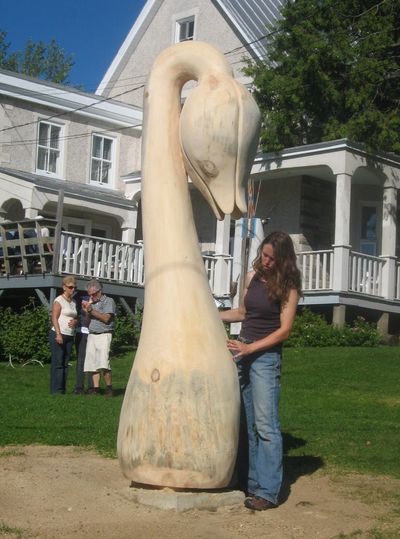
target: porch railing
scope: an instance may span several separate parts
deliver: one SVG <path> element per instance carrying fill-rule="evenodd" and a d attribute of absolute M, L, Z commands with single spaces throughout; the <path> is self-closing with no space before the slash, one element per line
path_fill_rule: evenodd
<path fill-rule="evenodd" d="M 98 278 L 143 286 L 144 282 L 143 249 L 143 244 L 128 244 L 113 240 L 107 240 L 102 238 L 90 237 L 78 234 L 63 232 L 61 236 L 61 245 L 58 269 L 59 273 L 73 274 L 88 277 Z"/>
<path fill-rule="evenodd" d="M 232 256 L 223 254 L 219 255 L 203 255 L 203 259 L 211 290 L 212 290 L 215 295 L 220 296 L 230 296 L 231 292 L 231 282 L 233 258 Z"/>
<path fill-rule="evenodd" d="M 318 251 L 304 251 L 297 254 L 298 266 L 302 275 L 302 286 L 304 291 L 325 290 L 332 289 L 333 283 L 333 250 L 322 250 Z"/>
<path fill-rule="evenodd" d="M 118 241 L 67 232 L 62 232 L 59 257 L 57 261 L 57 269 L 59 274 L 73 274 L 89 278 L 93 277 L 120 283 L 144 286 L 143 243 L 128 244 Z M 40 272 L 47 273 L 51 271 L 53 266 L 53 236 L 42 237 L 41 228 L 53 226 L 54 222 L 40 221 L 40 226 L 34 220 L 16 224 L 10 223 L 1 225 L 0 254 L 0 278 L 12 275 L 23 275 Z M 383 296 L 382 281 L 385 259 L 356 252 L 350 250 L 349 261 L 348 290 L 372 296 Z M 333 290 L 334 250 L 329 250 L 299 252 L 297 256 L 299 268 L 302 274 L 303 288 L 305 292 Z M 232 276 L 233 258 L 229 255 L 211 255 L 207 253 L 202 256 L 211 289 L 215 297 L 230 297 Z M 396 261 L 393 288 L 390 296 L 400 302 L 400 261 Z M 37 236 L 27 236 L 31 228 L 38 229 Z M 20 234 L 9 239 L 9 234 L 16 231 Z"/>
<path fill-rule="evenodd" d="M 66 274 L 71 274 L 108 280 L 140 286 L 144 285 L 143 243 L 128 244 L 113 240 L 109 240 L 67 232 L 63 232 L 61 236 L 61 245 L 58 268 L 59 273 Z M 230 284 L 232 269 L 232 257 L 228 255 L 203 255 L 204 262 L 212 293 L 218 297 L 230 295 Z"/>
<path fill-rule="evenodd" d="M 349 286 L 349 290 L 375 296 L 382 296 L 382 270 L 385 260 L 378 257 L 368 255 L 352 251 L 350 254 L 350 265 Z"/>

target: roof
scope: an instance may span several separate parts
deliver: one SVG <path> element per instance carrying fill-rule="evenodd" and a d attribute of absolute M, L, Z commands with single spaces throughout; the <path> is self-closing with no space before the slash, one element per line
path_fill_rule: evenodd
<path fill-rule="evenodd" d="M 263 58 L 266 53 L 266 41 L 265 37 L 268 33 L 268 28 L 275 24 L 280 15 L 280 11 L 284 3 L 284 0 L 211 0 L 223 15 L 227 21 L 246 44 L 255 58 Z"/>
<path fill-rule="evenodd" d="M 124 127 L 136 126 L 140 127 L 142 122 L 142 111 L 137 107 L 110 98 L 104 99 L 95 94 L 87 93 L 72 87 L 50 82 L 5 70 L 0 68 L 0 94 L 30 102 L 36 103 L 55 108 L 68 112 L 109 122 L 113 125 Z"/>
<path fill-rule="evenodd" d="M 33 184 L 37 188 L 42 191 L 59 192 L 63 187 L 65 195 L 82 200 L 83 201 L 88 200 L 108 205 L 109 206 L 131 209 L 136 204 L 128 199 L 119 191 L 105 187 L 104 188 L 94 185 L 44 177 L 39 175 L 18 170 L 0 167 L 0 174 L 4 174 L 8 176 L 18 178 Z"/>
<path fill-rule="evenodd" d="M 215 6 L 254 58 L 264 58 L 266 51 L 266 42 L 265 37 L 268 32 L 266 27 L 272 25 L 280 16 L 280 10 L 284 4 L 284 0 L 210 0 Z M 96 91 L 99 96 L 105 93 L 110 82 L 115 77 L 118 70 L 125 62 L 127 57 L 140 41 L 162 4 L 164 0 L 147 0 L 143 8 L 100 83 Z"/>

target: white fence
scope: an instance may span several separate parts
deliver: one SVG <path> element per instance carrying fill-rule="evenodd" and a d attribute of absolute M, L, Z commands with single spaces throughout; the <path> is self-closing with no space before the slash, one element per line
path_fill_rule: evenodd
<path fill-rule="evenodd" d="M 349 290 L 375 296 L 382 296 L 382 269 L 385 261 L 378 257 L 363 254 L 352 251 L 350 254 L 350 267 Z"/>
<path fill-rule="evenodd" d="M 128 244 L 113 240 L 109 240 L 77 234 L 63 232 L 61 236 L 61 249 L 58 267 L 59 273 L 68 274 L 73 274 L 86 277 L 98 278 L 116 282 L 144 286 L 143 243 Z M 218 296 L 230 296 L 230 290 L 232 267 L 232 257 L 228 255 L 207 255 L 203 258 L 212 293 Z"/>
<path fill-rule="evenodd" d="M 302 286 L 304 291 L 323 290 L 327 290 L 332 289 L 333 283 L 333 250 L 321 250 L 319 251 L 308 251 L 302 252 L 297 255 L 298 266 L 302 275 Z"/>
<path fill-rule="evenodd" d="M 127 244 L 112 240 L 109 240 L 64 232 L 61 236 L 61 249 L 59 261 L 59 272 L 116 281 L 122 283 L 130 283 L 138 285 L 144 285 L 143 248 L 142 244 Z"/>
<path fill-rule="evenodd" d="M 117 241 L 63 232 L 61 239 L 62 247 L 59 260 L 59 272 L 97 278 L 140 286 L 144 285 L 143 243 L 128 244 Z M 302 275 L 302 285 L 304 291 L 316 291 L 333 290 L 333 272 L 334 254 L 333 250 L 304 251 L 297 254 L 298 266 Z M 350 252 L 348 290 L 374 296 L 382 296 L 382 270 L 385 263 L 385 259 L 354 252 Z M 229 255 L 207 255 L 203 256 L 206 271 L 212 292 L 217 297 L 229 297 L 231 293 L 231 286 L 233 258 Z M 395 299 L 400 300 L 400 262 L 396 262 L 396 268 Z"/>

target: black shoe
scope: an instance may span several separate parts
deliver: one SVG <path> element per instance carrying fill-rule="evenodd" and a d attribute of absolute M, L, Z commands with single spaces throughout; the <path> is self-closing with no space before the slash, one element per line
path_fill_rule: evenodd
<path fill-rule="evenodd" d="M 107 386 L 104 393 L 104 396 L 109 397 L 113 397 L 113 391 L 112 386 Z"/>
<path fill-rule="evenodd" d="M 88 395 L 100 395 L 100 388 L 94 387 L 95 388 L 88 389 L 87 394 Z"/>
<path fill-rule="evenodd" d="M 277 504 L 272 503 L 272 502 L 261 497 L 255 496 L 253 498 L 249 498 L 245 499 L 244 504 L 246 508 L 256 511 L 261 511 L 269 509 L 277 508 Z"/>

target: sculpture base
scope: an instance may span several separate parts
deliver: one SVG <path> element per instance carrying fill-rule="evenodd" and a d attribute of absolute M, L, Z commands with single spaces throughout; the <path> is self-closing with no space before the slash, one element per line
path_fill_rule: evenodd
<path fill-rule="evenodd" d="M 201 510 L 215 511 L 219 508 L 224 507 L 242 505 L 245 498 L 244 492 L 237 490 L 230 490 L 214 492 L 204 491 L 192 492 L 175 491 L 169 488 L 156 489 L 140 488 L 134 486 L 123 489 L 122 496 L 132 502 L 164 510 L 173 510 L 177 512 L 182 512 L 194 509 Z"/>

